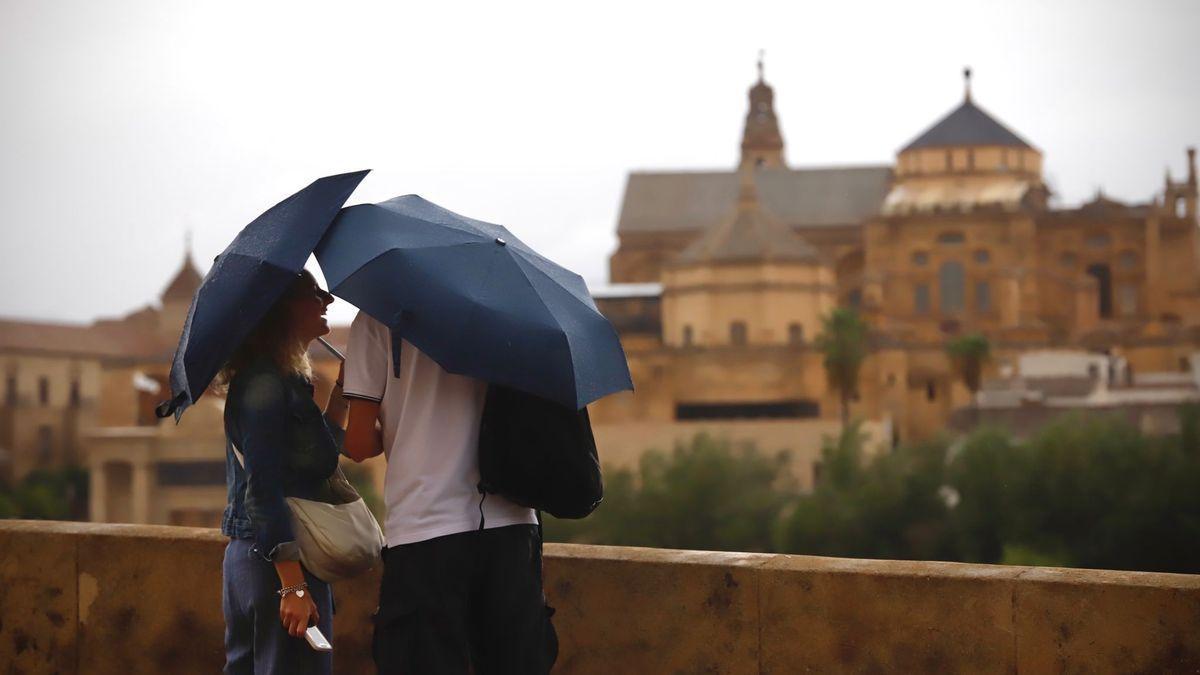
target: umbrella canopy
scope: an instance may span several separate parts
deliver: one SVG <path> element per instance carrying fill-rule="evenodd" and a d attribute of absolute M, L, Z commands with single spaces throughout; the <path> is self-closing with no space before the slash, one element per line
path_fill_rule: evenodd
<path fill-rule="evenodd" d="M 347 199 L 369 171 L 360 171 L 321 178 L 273 207 L 248 224 L 217 258 L 192 299 L 170 373 L 171 399 L 160 404 L 156 411 L 161 418 L 174 413 L 177 422 L 186 408 L 198 400 L 223 365 L 294 280 Z"/>
<path fill-rule="evenodd" d="M 579 409 L 608 394 L 633 388 L 625 357 L 615 329 L 598 310 L 582 278 L 538 254 L 501 226 L 461 216 L 413 194 L 378 204 L 345 208 L 315 252 L 332 292 L 355 305 L 391 329 L 394 339 L 402 337 L 431 357 L 447 371 L 513 387 Z"/>

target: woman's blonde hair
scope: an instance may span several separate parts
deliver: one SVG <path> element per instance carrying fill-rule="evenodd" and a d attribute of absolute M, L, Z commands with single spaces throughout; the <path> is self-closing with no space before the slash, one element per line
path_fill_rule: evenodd
<path fill-rule="evenodd" d="M 286 374 L 297 374 L 309 380 L 312 376 L 312 365 L 308 354 L 306 342 L 294 338 L 290 332 L 289 303 L 297 294 L 308 289 L 309 284 L 315 283 L 309 272 L 303 271 L 288 289 L 276 302 L 222 368 L 214 380 L 213 389 L 222 394 L 227 393 L 229 385 L 238 372 L 247 367 L 259 356 L 266 355 Z"/>

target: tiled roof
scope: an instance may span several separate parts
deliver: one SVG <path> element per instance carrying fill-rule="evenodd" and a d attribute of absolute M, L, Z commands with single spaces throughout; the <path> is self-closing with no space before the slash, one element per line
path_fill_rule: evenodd
<path fill-rule="evenodd" d="M 795 227 L 814 227 L 856 225 L 877 213 L 890 185 L 892 174 L 890 166 L 808 169 L 762 169 L 757 171 L 759 188 L 763 205 L 785 224 Z M 721 172 L 631 173 L 628 179 L 617 233 L 691 232 L 708 229 L 732 217 L 739 189 L 737 173 L 733 171 Z"/>
<path fill-rule="evenodd" d="M 129 359 L 151 362 L 159 361 L 169 363 L 177 347 L 178 334 L 164 335 L 156 330 L 155 316 L 150 316 L 151 321 L 147 322 L 147 312 L 158 313 L 152 308 L 147 308 L 120 319 L 102 320 L 90 325 L 14 320 L 0 320 L 0 351 L 13 351 L 106 359 Z M 349 326 L 332 326 L 327 339 L 344 354 L 348 340 Z M 314 358 L 323 360 L 331 357 L 327 350 L 314 341 L 309 354 Z"/>
<path fill-rule="evenodd" d="M 183 300 L 190 301 L 203 280 L 202 276 L 195 266 L 189 252 L 185 256 L 182 266 L 170 283 L 166 287 L 161 296 L 162 300 Z"/>
<path fill-rule="evenodd" d="M 169 360 L 175 344 L 168 345 L 154 332 L 116 322 L 110 322 L 104 325 L 85 325 L 13 320 L 0 320 L 0 350 L 69 355 L 99 358 L 124 358 L 154 360 L 162 359 Z"/>
<path fill-rule="evenodd" d="M 679 263 L 705 263 L 767 261 L 795 261 L 814 262 L 820 260 L 816 249 L 765 210 L 760 201 L 756 181 L 757 170 L 747 169 L 741 176 L 741 187 L 736 203 L 736 210 L 726 221 L 711 227 L 681 253 L 678 259 Z"/>
<path fill-rule="evenodd" d="M 903 148 L 901 152 L 922 148 L 952 146 L 993 145 L 1028 148 L 1032 149 L 1031 145 L 975 104 L 968 98 L 959 106 Z"/>

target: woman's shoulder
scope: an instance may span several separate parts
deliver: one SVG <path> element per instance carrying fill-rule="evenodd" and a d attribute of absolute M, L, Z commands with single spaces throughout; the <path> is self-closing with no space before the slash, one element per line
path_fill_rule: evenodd
<path fill-rule="evenodd" d="M 287 386 L 287 377 L 273 360 L 267 357 L 257 357 L 237 372 L 230 381 L 229 388 L 231 398 L 235 397 L 249 403 L 256 402 L 265 402 L 278 397 L 281 401 Z"/>

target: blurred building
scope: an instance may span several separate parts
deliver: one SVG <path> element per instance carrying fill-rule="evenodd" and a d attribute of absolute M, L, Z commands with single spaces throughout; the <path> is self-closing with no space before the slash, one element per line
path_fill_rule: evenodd
<path fill-rule="evenodd" d="M 92 521 L 218 526 L 225 503 L 225 440 L 223 426 L 223 400 L 218 396 L 204 396 L 178 423 L 157 419 L 153 408 L 167 396 L 170 365 L 193 294 L 203 278 L 187 252 L 180 268 L 154 303 L 120 318 L 97 321 L 89 325 L 0 320 L 0 367 L 5 376 L 4 402 L 0 412 L 0 480 L 13 484 L 34 470 L 76 465 L 86 467 L 90 476 L 90 513 Z M 313 350 L 319 396 L 326 396 L 338 366 L 327 355 Z M 330 337 L 344 343 L 344 327 Z"/>
<path fill-rule="evenodd" d="M 805 169 L 787 166 L 772 88 L 764 80 L 751 86 L 738 166 L 722 171 L 638 172 L 629 175 L 617 229 L 619 244 L 609 263 L 612 286 L 596 291 L 599 307 L 619 326 L 638 390 L 597 403 L 593 418 L 599 425 L 676 424 L 701 418 L 710 421 L 832 419 L 838 406 L 810 340 L 820 331 L 820 317 L 835 305 L 856 307 L 872 325 L 872 352 L 863 369 L 855 415 L 890 423 L 893 440 L 925 437 L 943 428 L 953 410 L 969 400 L 944 351 L 948 338 L 980 331 L 992 342 L 992 371 L 1032 350 L 1074 346 L 1121 355 L 1138 371 L 1190 372 L 1189 355 L 1200 347 L 1200 250 L 1195 149 L 1188 148 L 1185 180 L 1166 179 L 1162 191 L 1137 204 L 1124 204 L 1101 193 L 1080 206 L 1056 207 L 1042 174 L 1043 152 L 979 106 L 971 95 L 969 70 L 961 103 L 900 149 L 893 164 Z"/>
<path fill-rule="evenodd" d="M 1136 372 L 1124 357 L 1069 350 L 1046 350 L 1019 355 L 1015 368 L 1007 368 L 995 378 L 986 380 L 972 405 L 956 410 L 951 417 L 951 426 L 964 432 L 980 425 L 1004 427 L 1018 437 L 1026 437 L 1069 412 L 1084 420 L 1099 417 L 1117 417 L 1130 423 L 1146 434 L 1178 433 L 1180 429 L 1179 407 L 1200 402 L 1200 352 L 1191 356 L 1192 369 L 1185 372 Z"/>
<path fill-rule="evenodd" d="M 1085 205 L 1057 208 L 1042 177 L 1043 153 L 974 102 L 968 82 L 960 104 L 900 150 L 892 164 L 871 166 L 804 168 L 788 167 L 772 89 L 762 77 L 750 88 L 738 166 L 719 171 L 639 172 L 629 175 L 617 229 L 619 245 L 610 262 L 611 286 L 592 289 L 598 305 L 620 331 L 637 391 L 610 396 L 590 408 L 604 462 L 631 467 L 647 448 L 667 448 L 700 432 L 754 443 L 767 452 L 788 448 L 800 485 L 811 485 L 823 437 L 839 431 L 837 395 L 828 388 L 821 354 L 811 346 L 824 315 L 837 305 L 857 307 L 872 325 L 871 347 L 851 413 L 863 419 L 873 447 L 927 436 L 946 427 L 970 399 L 944 352 L 948 338 L 982 331 L 993 344 L 988 377 L 1030 366 L 1032 355 L 1065 348 L 1104 352 L 1141 374 L 1122 386 L 1103 384 L 1104 405 L 1132 406 L 1143 388 L 1191 376 L 1200 344 L 1200 248 L 1195 151 L 1188 148 L 1185 179 L 1166 177 L 1162 191 L 1142 203 L 1124 204 L 1100 193 Z M 0 320 L 0 365 L 6 380 L 0 419 L 0 479 L 14 482 L 36 468 L 76 463 L 90 468 L 93 519 L 114 522 L 216 524 L 224 504 L 224 445 L 220 397 L 207 396 L 176 424 L 157 421 L 152 409 L 163 398 L 178 334 L 201 275 L 188 254 L 154 306 L 88 325 Z M 319 401 L 326 396 L 337 365 L 322 351 L 314 350 Z M 1039 379 L 1026 376 L 1015 390 L 1027 409 L 1038 394 Z M 1004 395 L 987 390 L 980 406 L 1000 416 Z M 1047 389 L 1042 407 L 1052 413 L 1060 401 Z M 329 337 L 344 346 L 344 326 Z"/>

